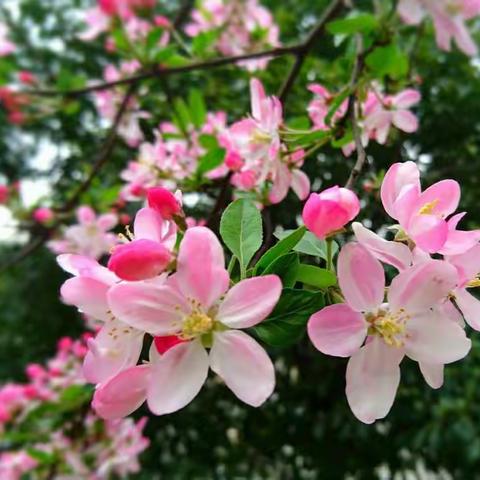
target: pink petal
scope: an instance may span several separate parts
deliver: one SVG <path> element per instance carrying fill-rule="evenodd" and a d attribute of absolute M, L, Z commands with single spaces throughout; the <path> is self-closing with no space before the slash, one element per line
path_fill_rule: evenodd
<path fill-rule="evenodd" d="M 111 289 L 108 296 L 109 305 L 114 316 L 126 324 L 154 335 L 168 335 L 177 333 L 181 328 L 181 324 L 184 317 L 190 311 L 190 307 L 185 298 L 172 287 L 165 285 L 159 285 L 154 282 L 135 282 L 118 284 Z"/>
<path fill-rule="evenodd" d="M 407 110 L 399 110 L 394 112 L 393 111 L 392 123 L 399 129 L 407 133 L 412 133 L 416 131 L 419 126 L 417 117 L 411 112 Z"/>
<path fill-rule="evenodd" d="M 434 364 L 422 362 L 419 362 L 419 366 L 422 374 L 424 378 L 427 383 L 431 388 L 436 389 L 440 388 L 443 384 L 444 380 L 444 364 Z"/>
<path fill-rule="evenodd" d="M 448 225 L 446 221 L 434 215 L 422 214 L 424 215 L 416 215 L 411 218 L 408 224 L 407 233 L 414 241 L 418 247 L 427 252 L 432 253 L 438 252 L 444 245 L 448 237 Z"/>
<path fill-rule="evenodd" d="M 420 0 L 400 0 L 397 9 L 398 13 L 404 22 L 411 25 L 417 25 L 421 22 L 425 15 L 425 11 L 422 4 Z"/>
<path fill-rule="evenodd" d="M 348 363 L 346 375 L 346 389 L 347 399 L 351 409 L 355 416 L 364 423 L 370 424 L 385 417 L 392 407 L 400 379 L 400 371 L 399 364 L 404 355 L 401 349 L 388 347 L 380 338 L 374 338 L 351 357 Z"/>
<path fill-rule="evenodd" d="M 419 210 L 427 205 L 431 205 L 431 210 L 427 213 L 434 215 L 440 216 L 444 218 L 455 212 L 459 204 L 461 193 L 459 184 L 455 180 L 447 179 L 438 182 L 426 189 L 420 196 L 417 203 L 417 209 Z"/>
<path fill-rule="evenodd" d="M 476 55 L 478 51 L 477 46 L 470 33 L 467 27 L 464 23 L 463 19 L 456 19 L 456 27 L 454 37 L 456 43 L 458 47 L 461 51 L 467 55 L 472 57 Z"/>
<path fill-rule="evenodd" d="M 147 402 L 151 411 L 158 415 L 162 415 L 174 412 L 184 407 L 194 399 L 205 382 L 208 374 L 209 361 L 207 353 L 199 340 L 177 344 L 162 355 L 153 357 L 151 365 L 152 379 L 148 387 L 147 396 Z"/>
<path fill-rule="evenodd" d="M 128 326 L 117 320 L 113 320 L 106 323 L 98 333 L 95 338 L 89 340 L 89 350 L 84 360 L 83 369 L 84 376 L 88 382 L 96 384 L 104 382 L 121 371 L 137 364 L 143 345 L 143 333 Z"/>
<path fill-rule="evenodd" d="M 457 273 L 455 268 L 447 262 L 439 260 L 430 260 L 413 266 L 402 272 L 398 276 L 394 278 L 390 286 L 388 294 L 388 300 L 390 305 L 393 310 L 399 310 L 404 307 L 408 312 L 421 311 L 425 311 L 446 298 L 451 291 L 455 288 L 457 281 Z"/>
<path fill-rule="evenodd" d="M 229 276 L 224 266 L 224 255 L 222 246 L 213 232 L 205 227 L 194 227 L 187 230 L 181 244 L 177 261 L 177 271 L 176 275 L 179 287 L 186 297 L 196 299 L 207 310 L 228 288 Z"/>
<path fill-rule="evenodd" d="M 250 81 L 251 108 L 252 112 L 252 116 L 257 120 L 261 120 L 262 116 L 262 103 L 266 97 L 264 89 L 262 84 L 257 78 L 252 78 Z"/>
<path fill-rule="evenodd" d="M 453 216 L 447 222 L 449 231 L 445 243 L 438 252 L 444 255 L 459 255 L 467 252 L 475 247 L 480 240 L 480 230 L 465 231 L 457 230 L 457 226 L 460 221 L 465 215 L 465 213 L 460 213 Z"/>
<path fill-rule="evenodd" d="M 97 226 L 102 230 L 106 231 L 110 230 L 116 226 L 118 222 L 118 218 L 116 214 L 110 213 L 112 214 L 103 214 L 98 217 L 97 222 Z"/>
<path fill-rule="evenodd" d="M 397 212 L 395 208 L 395 204 L 406 187 L 410 186 L 414 186 L 414 190 L 419 193 L 420 191 L 420 174 L 418 168 L 415 163 L 410 161 L 403 163 L 396 163 L 391 166 L 387 172 L 382 183 L 381 190 L 381 197 L 383 205 L 387 213 L 393 218 L 397 219 Z"/>
<path fill-rule="evenodd" d="M 93 223 L 95 221 L 96 217 L 95 211 L 90 207 L 88 206 L 80 206 L 76 212 L 76 216 L 79 224 L 86 225 Z"/>
<path fill-rule="evenodd" d="M 463 328 L 441 315 L 429 312 L 425 314 L 416 316 L 408 320 L 407 329 L 407 335 L 405 339 L 405 344 L 406 354 L 415 361 L 437 364 L 446 364 L 454 362 L 463 358 L 467 355 L 471 347 L 471 342 L 466 336 Z"/>
<path fill-rule="evenodd" d="M 385 278 L 382 266 L 378 260 L 363 246 L 358 243 L 349 243 L 341 249 L 338 259 L 338 274 L 339 284 L 346 300 L 350 307 L 357 311 L 369 311 L 375 309 L 383 302 L 385 285 Z"/>
<path fill-rule="evenodd" d="M 464 317 L 466 322 L 475 330 L 480 331 L 480 300 L 475 297 L 471 294 L 464 288 L 460 288 L 455 291 L 455 300 Z"/>
<path fill-rule="evenodd" d="M 462 254 L 451 256 L 447 258 L 448 262 L 455 266 L 459 274 L 460 280 L 460 285 L 464 286 L 463 285 L 467 282 L 475 278 L 480 272 L 480 244 L 476 244 L 474 247 Z"/>
<path fill-rule="evenodd" d="M 148 208 L 142 208 L 136 214 L 134 222 L 134 234 L 136 239 L 145 239 L 161 243 L 165 232 L 166 223 L 154 209 Z"/>
<path fill-rule="evenodd" d="M 353 222 L 352 227 L 356 238 L 359 243 L 368 249 L 373 256 L 382 262 L 393 266 L 399 270 L 403 270 L 412 264 L 412 254 L 409 248 L 405 245 L 401 243 L 392 241 L 387 241 L 357 222 Z"/>
<path fill-rule="evenodd" d="M 245 333 L 237 330 L 231 330 L 215 334 L 212 348 L 210 352 L 210 361 L 211 369 L 223 379 L 227 386 L 238 398 L 249 405 L 257 407 L 264 403 L 273 392 L 275 385 L 275 373 L 273 364 L 264 349 L 253 339 Z"/>
<path fill-rule="evenodd" d="M 347 304 L 334 304 L 326 307 L 311 316 L 308 322 L 308 334 L 310 339 L 316 348 L 324 354 L 341 357 L 348 357 L 355 353 L 362 345 L 367 335 L 368 326 L 362 314 L 354 311 Z"/>
<path fill-rule="evenodd" d="M 265 275 L 267 276 L 255 277 L 243 280 L 230 289 L 221 303 L 218 311 L 217 318 L 220 322 L 233 329 L 252 327 L 265 319 L 271 312 L 280 298 L 282 288 L 282 284 L 279 278 L 275 275 Z"/>
<path fill-rule="evenodd" d="M 99 416 L 105 419 L 111 419 L 124 417 L 130 414 L 140 407 L 145 400 L 147 386 L 150 376 L 150 368 L 146 365 L 135 366 L 123 371 L 105 383 L 99 386 L 95 392 L 92 403 L 93 408 Z"/>
<path fill-rule="evenodd" d="M 298 169 L 293 169 L 291 173 L 292 174 L 291 179 L 291 187 L 299 199 L 303 201 L 307 198 L 310 192 L 310 181 L 308 176 L 302 171 Z"/>
<path fill-rule="evenodd" d="M 107 302 L 107 293 L 110 287 L 107 285 L 94 279 L 86 277 L 74 277 L 65 281 L 60 290 L 62 301 L 67 304 L 76 306 L 82 312 L 99 320 L 107 320 L 111 317 L 109 314 L 109 306 Z"/>
<path fill-rule="evenodd" d="M 401 109 L 407 109 L 421 101 L 421 95 L 419 91 L 412 89 L 405 89 L 393 97 L 393 104 L 396 108 Z"/>
<path fill-rule="evenodd" d="M 278 166 L 274 180 L 269 193 L 269 201 L 274 204 L 281 202 L 286 196 L 290 187 L 291 181 L 291 172 L 285 164 L 282 164 Z"/>

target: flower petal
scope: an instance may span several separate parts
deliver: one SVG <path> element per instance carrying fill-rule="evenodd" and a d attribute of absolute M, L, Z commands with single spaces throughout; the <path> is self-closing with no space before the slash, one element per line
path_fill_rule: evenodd
<path fill-rule="evenodd" d="M 443 384 L 444 380 L 444 364 L 434 364 L 423 362 L 419 362 L 419 367 L 424 378 L 427 383 L 431 388 L 436 389 L 440 388 Z"/>
<path fill-rule="evenodd" d="M 393 404 L 400 379 L 400 371 L 399 364 L 404 355 L 401 349 L 388 347 L 380 338 L 374 338 L 353 355 L 348 362 L 346 376 L 346 389 L 347 399 L 351 409 L 355 416 L 364 423 L 370 424 L 385 417 Z"/>
<path fill-rule="evenodd" d="M 412 254 L 409 248 L 405 245 L 401 243 L 392 241 L 388 241 L 366 228 L 362 224 L 355 222 L 351 225 L 357 241 L 368 249 L 373 256 L 382 262 L 386 263 L 393 266 L 399 270 L 403 270 L 412 264 Z"/>
<path fill-rule="evenodd" d="M 316 348 L 324 354 L 341 357 L 348 357 L 355 353 L 362 345 L 367 335 L 368 326 L 362 314 L 354 311 L 347 304 L 334 304 L 326 307 L 311 316 L 308 322 L 308 334 L 310 339 Z"/>
<path fill-rule="evenodd" d="M 135 411 L 145 401 L 147 385 L 150 377 L 150 368 L 146 365 L 138 365 L 122 371 L 117 375 L 98 387 L 93 398 L 92 405 L 97 414 L 104 419 L 111 419 L 124 417 Z"/>
<path fill-rule="evenodd" d="M 210 361 L 211 369 L 221 377 L 227 385 L 238 398 L 249 405 L 257 407 L 264 403 L 274 390 L 275 382 L 275 373 L 273 364 L 264 349 L 253 339 L 245 333 L 237 330 L 231 330 L 215 334 L 212 348 L 210 352 Z"/>
<path fill-rule="evenodd" d="M 169 286 L 145 281 L 147 282 L 122 283 L 115 286 L 109 291 L 108 298 L 109 305 L 114 316 L 130 326 L 147 332 L 153 335 L 170 335 L 178 332 L 184 315 L 189 312 L 190 308 L 185 298 L 175 289 Z"/>
<path fill-rule="evenodd" d="M 427 252 L 432 253 L 438 252 L 445 244 L 449 234 L 447 222 L 435 215 L 430 215 L 424 214 L 422 215 L 416 215 L 411 218 L 408 224 L 407 233 L 415 242 L 418 247 Z"/>
<path fill-rule="evenodd" d="M 440 216 L 444 218 L 455 212 L 458 207 L 461 194 L 460 185 L 455 180 L 447 179 L 436 183 L 427 188 L 419 197 L 416 208 L 419 210 L 425 206 L 429 206 L 429 213 L 436 216 Z"/>
<path fill-rule="evenodd" d="M 303 201 L 307 198 L 310 192 L 310 181 L 308 176 L 304 172 L 299 169 L 293 169 L 291 173 L 291 187 L 299 199 Z"/>
<path fill-rule="evenodd" d="M 409 312 L 422 311 L 429 309 L 439 302 L 445 299 L 451 291 L 455 288 L 457 281 L 457 273 L 455 268 L 447 262 L 439 260 L 429 260 L 413 266 L 402 272 L 394 278 L 389 288 L 388 299 L 390 305 L 393 310 L 405 309 Z"/>
<path fill-rule="evenodd" d="M 147 389 L 147 402 L 151 411 L 158 415 L 168 414 L 179 410 L 192 401 L 199 392 L 206 380 L 208 373 L 209 361 L 207 353 L 199 340 L 179 343 L 166 351 L 163 355 L 155 355 L 151 360 L 152 380 Z"/>
<path fill-rule="evenodd" d="M 340 252 L 338 259 L 338 274 L 339 284 L 347 302 L 355 311 L 367 311 L 372 310 L 377 307 L 383 302 L 385 285 L 385 278 L 383 268 L 379 261 L 361 244 L 352 242 L 344 246 Z"/>
<path fill-rule="evenodd" d="M 271 312 L 281 296 L 282 284 L 278 276 L 274 275 L 267 275 L 243 280 L 230 289 L 220 305 L 217 316 L 218 320 L 231 328 L 248 328 L 253 326 L 264 320 Z"/>
<path fill-rule="evenodd" d="M 145 239 L 161 243 L 166 229 L 167 228 L 166 223 L 159 214 L 152 208 L 145 207 L 138 211 L 135 217 L 133 230 L 136 239 Z"/>
<path fill-rule="evenodd" d="M 419 124 L 416 115 L 411 112 L 407 110 L 398 110 L 393 113 L 392 118 L 392 123 L 399 129 L 405 132 L 410 133 L 415 132 L 418 128 Z"/>
<path fill-rule="evenodd" d="M 471 342 L 466 336 L 464 329 L 444 316 L 437 313 L 428 312 L 424 314 L 415 316 L 408 321 L 407 328 L 407 335 L 405 341 L 406 354 L 415 361 L 437 364 L 446 364 L 454 362 L 463 358 L 467 355 L 471 347 Z"/>
<path fill-rule="evenodd" d="M 187 230 L 181 244 L 177 261 L 177 271 L 176 275 L 179 287 L 186 297 L 193 298 L 200 302 L 206 310 L 228 289 L 229 276 L 224 266 L 224 255 L 222 246 L 213 232 L 205 227 L 194 227 Z"/>
<path fill-rule="evenodd" d="M 464 288 L 460 288 L 455 291 L 455 300 L 464 317 L 466 322 L 475 330 L 480 331 L 480 300 L 475 297 L 471 294 Z"/>

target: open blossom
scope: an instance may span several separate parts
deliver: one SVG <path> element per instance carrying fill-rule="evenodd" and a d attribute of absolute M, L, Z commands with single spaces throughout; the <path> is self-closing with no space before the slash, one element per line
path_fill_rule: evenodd
<path fill-rule="evenodd" d="M 302 215 L 306 227 L 318 237 L 323 239 L 329 235 L 340 230 L 357 216 L 360 210 L 360 203 L 358 198 L 354 192 L 348 189 L 335 186 L 318 193 L 312 193 L 305 204 Z"/>
<path fill-rule="evenodd" d="M 379 261 L 360 243 L 349 243 L 340 251 L 338 262 L 339 285 L 345 298 L 345 303 L 328 306 L 311 317 L 308 324 L 308 334 L 315 347 L 325 354 L 342 357 L 349 357 L 346 376 L 346 389 L 347 399 L 354 414 L 363 422 L 370 423 L 387 415 L 393 403 L 400 379 L 400 363 L 405 355 L 420 363 L 427 380 L 430 365 L 443 365 L 459 360 L 468 354 L 471 344 L 460 325 L 452 321 L 437 308 L 457 285 L 458 279 L 456 269 L 447 262 L 439 260 L 426 260 L 406 269 L 394 278 L 388 290 L 387 303 L 384 302 L 385 288 L 385 274 Z"/>
<path fill-rule="evenodd" d="M 0 57 L 3 56 L 9 55 L 11 53 L 16 50 L 15 44 L 8 39 L 8 30 L 5 24 L 0 24 Z"/>
<path fill-rule="evenodd" d="M 267 97 L 260 81 L 256 79 L 252 79 L 250 84 L 252 117 L 236 122 L 229 129 L 227 163 L 235 172 L 232 178 L 232 183 L 238 188 L 243 190 L 262 189 L 266 180 L 272 182 L 267 199 L 272 203 L 279 203 L 287 194 L 291 187 L 301 200 L 305 199 L 310 189 L 310 183 L 308 177 L 300 169 L 303 162 L 304 151 L 298 151 L 291 154 L 286 154 L 280 140 L 279 129 L 283 121 L 282 106 L 277 96 Z"/>
<path fill-rule="evenodd" d="M 131 281 L 142 280 L 155 277 L 165 270 L 172 257 L 171 252 L 174 246 L 176 238 L 176 224 L 172 221 L 164 220 L 158 212 L 151 208 L 143 208 L 135 216 L 133 238 L 129 242 L 115 246 L 108 263 L 108 268 L 116 274 L 119 278 Z"/>
<path fill-rule="evenodd" d="M 279 38 L 279 29 L 268 9 L 259 4 L 258 0 L 201 0 L 192 12 L 191 17 L 191 22 L 186 26 L 185 31 L 189 36 L 194 37 L 203 32 L 214 31 L 219 31 L 218 39 L 215 44 L 216 49 L 225 56 L 238 55 L 259 51 L 280 45 Z M 262 58 L 238 62 L 250 71 L 266 68 L 269 58 Z"/>
<path fill-rule="evenodd" d="M 82 206 L 77 209 L 76 215 L 78 224 L 66 228 L 63 232 L 63 238 L 50 241 L 48 245 L 53 252 L 58 254 L 63 253 L 76 253 L 96 258 L 110 252 L 111 248 L 118 243 L 118 237 L 109 231 L 115 227 L 118 221 L 117 215 L 112 213 L 102 214 L 97 217 L 96 213 L 88 206 Z"/>
<path fill-rule="evenodd" d="M 276 275 L 268 275 L 246 279 L 229 289 L 229 275 L 224 265 L 223 249 L 214 234 L 204 226 L 188 229 L 181 244 L 177 261 L 177 271 L 163 283 L 152 281 L 117 284 L 108 293 L 110 309 L 115 317 L 134 328 L 148 332 L 155 337 L 150 352 L 150 363 L 129 368 L 98 386 L 94 398 L 94 407 L 101 416 L 110 418 L 127 415 L 140 406 L 146 399 L 152 412 L 159 415 L 174 412 L 186 406 L 198 393 L 207 378 L 209 368 L 219 375 L 238 398 L 251 406 L 259 406 L 271 395 L 275 382 L 274 367 L 267 354 L 257 342 L 240 330 L 256 325 L 267 317 L 281 296 L 281 282 Z"/>
<path fill-rule="evenodd" d="M 412 162 L 393 164 L 387 172 L 381 187 L 381 197 L 384 208 L 391 217 L 397 220 L 404 231 L 416 244 L 419 248 L 429 253 L 440 253 L 446 255 L 454 255 L 463 253 L 474 246 L 480 239 L 480 231 L 463 231 L 457 230 L 457 225 L 465 214 L 461 213 L 452 215 L 457 209 L 460 199 L 460 185 L 455 181 L 450 179 L 439 181 L 422 192 L 420 184 L 420 174 L 417 166 Z"/>
<path fill-rule="evenodd" d="M 331 103 L 335 97 L 330 91 L 320 84 L 312 84 L 307 87 L 315 95 L 313 100 L 309 104 L 307 108 L 308 113 L 314 125 L 314 129 L 326 130 L 330 128 L 325 122 L 326 117 L 331 107 Z M 346 113 L 348 105 L 348 100 L 345 100 L 340 106 L 333 116 L 332 121 L 334 122 L 342 118 Z"/>
<path fill-rule="evenodd" d="M 398 7 L 398 13 L 404 22 L 411 25 L 418 25 L 424 18 L 427 14 L 432 17 L 435 28 L 435 33 L 437 45 L 443 50 L 450 51 L 452 40 L 454 40 L 460 50 L 471 57 L 477 54 L 477 47 L 468 30 L 465 21 L 479 15 L 480 13 L 480 2 L 477 0 L 400 0 Z"/>

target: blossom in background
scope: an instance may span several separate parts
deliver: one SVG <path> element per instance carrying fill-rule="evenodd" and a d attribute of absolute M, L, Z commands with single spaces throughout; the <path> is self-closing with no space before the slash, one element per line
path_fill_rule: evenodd
<path fill-rule="evenodd" d="M 312 84 L 307 87 L 314 95 L 314 99 L 309 104 L 307 108 L 308 113 L 313 123 L 315 129 L 326 130 L 330 128 L 325 122 L 326 117 L 332 105 L 331 104 L 335 97 L 330 91 L 320 84 Z M 332 117 L 333 124 L 344 116 L 348 107 L 348 100 L 344 100 Z"/>
<path fill-rule="evenodd" d="M 5 204 L 8 202 L 9 198 L 9 187 L 6 185 L 0 184 L 0 204 Z"/>
<path fill-rule="evenodd" d="M 478 49 L 467 28 L 465 21 L 477 16 L 480 14 L 480 2 L 477 0 L 400 0 L 398 7 L 398 12 L 403 21 L 410 25 L 419 25 L 427 14 L 432 17 L 435 28 L 436 41 L 439 48 L 446 51 L 450 51 L 453 39 L 460 50 L 467 55 L 472 56 L 476 55 Z"/>
<path fill-rule="evenodd" d="M 460 199 L 460 185 L 455 181 L 450 179 L 439 181 L 422 192 L 420 184 L 420 173 L 417 166 L 412 162 L 392 164 L 385 176 L 381 188 L 381 199 L 386 212 L 393 218 L 397 220 L 404 231 L 416 244 L 419 248 L 429 253 L 440 253 L 446 255 L 454 255 L 463 253 L 473 247 L 480 239 L 480 230 L 464 231 L 457 230 L 457 225 L 465 214 L 461 213 L 451 216 L 457 209 Z"/>
<path fill-rule="evenodd" d="M 35 221 L 39 223 L 44 224 L 51 222 L 54 218 L 55 216 L 54 211 L 47 207 L 40 207 L 36 209 L 35 209 L 32 215 L 32 217 Z"/>
<path fill-rule="evenodd" d="M 385 287 L 385 274 L 379 261 L 360 243 L 349 243 L 341 250 L 338 260 L 338 279 L 345 303 L 328 306 L 311 317 L 308 324 L 308 334 L 315 347 L 325 354 L 342 357 L 350 357 L 347 368 L 346 381 L 346 393 L 349 404 L 354 414 L 363 422 L 370 423 L 387 415 L 393 403 L 400 379 L 400 363 L 405 355 L 420 363 L 423 371 L 459 360 L 468 354 L 471 344 L 462 327 L 448 318 L 436 307 L 445 301 L 458 282 L 457 270 L 451 265 L 443 260 L 426 260 L 406 269 L 394 278 L 388 290 L 388 303 L 384 303 Z"/>
<path fill-rule="evenodd" d="M 224 56 L 239 55 L 256 52 L 280 45 L 279 38 L 279 29 L 268 9 L 259 4 L 258 0 L 201 0 L 192 12 L 191 21 L 185 28 L 185 32 L 191 37 L 195 37 L 204 32 L 218 32 L 214 47 Z M 266 68 L 269 61 L 268 57 L 240 62 L 238 63 L 251 71 Z"/>
<path fill-rule="evenodd" d="M 76 253 L 94 258 L 98 258 L 107 253 L 118 243 L 119 240 L 116 234 L 109 232 L 117 225 L 118 219 L 117 214 L 109 213 L 100 215 L 97 217 L 96 213 L 89 206 L 82 206 L 77 209 L 76 214 L 78 224 L 66 228 L 62 233 L 62 238 L 49 241 L 47 245 L 54 253 Z"/>
<path fill-rule="evenodd" d="M 127 415 L 136 409 L 146 399 L 151 410 L 156 414 L 167 414 L 183 408 L 196 396 L 206 379 L 209 368 L 219 375 L 239 399 L 252 406 L 259 406 L 272 394 L 275 382 L 274 367 L 267 354 L 257 342 L 240 330 L 256 325 L 267 317 L 279 299 L 281 291 L 281 281 L 276 275 L 268 275 L 246 279 L 229 289 L 229 275 L 224 265 L 223 249 L 215 235 L 205 227 L 194 227 L 187 230 L 179 250 L 176 272 L 164 282 L 150 281 L 116 284 L 108 292 L 109 305 L 114 316 L 132 327 L 149 333 L 155 337 L 150 353 L 150 364 L 131 367 L 98 386 L 93 400 L 96 412 L 107 418 Z"/>
<path fill-rule="evenodd" d="M 318 193 L 312 193 L 305 204 L 302 215 L 303 221 L 308 229 L 321 239 L 325 238 L 329 235 L 339 231 L 357 216 L 360 210 L 360 203 L 358 198 L 353 191 L 345 188 L 335 186 Z"/>
<path fill-rule="evenodd" d="M 0 23 L 0 57 L 3 56 L 9 55 L 10 53 L 14 52 L 16 48 L 15 44 L 8 39 L 8 34 L 9 32 L 7 26 L 4 24 Z"/>

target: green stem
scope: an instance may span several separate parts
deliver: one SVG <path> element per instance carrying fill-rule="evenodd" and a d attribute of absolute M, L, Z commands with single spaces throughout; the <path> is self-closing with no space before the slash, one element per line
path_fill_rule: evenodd
<path fill-rule="evenodd" d="M 326 267 L 328 271 L 333 271 L 333 241 L 331 238 L 327 238 L 326 240 L 327 254 L 327 263 Z"/>
<path fill-rule="evenodd" d="M 236 260 L 236 256 L 232 255 L 232 256 L 228 265 L 228 272 L 231 277 L 231 275 L 233 270 L 237 259 Z"/>

